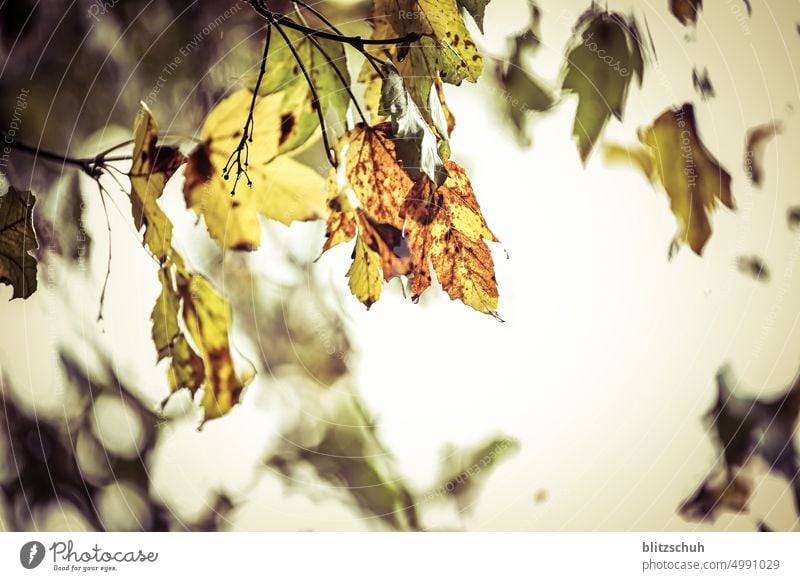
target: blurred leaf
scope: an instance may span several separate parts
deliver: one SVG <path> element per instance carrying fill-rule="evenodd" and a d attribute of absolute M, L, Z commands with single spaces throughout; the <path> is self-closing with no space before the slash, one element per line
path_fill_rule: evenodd
<path fill-rule="evenodd" d="M 765 151 L 767 143 L 782 132 L 783 128 L 782 123 L 773 121 L 767 124 L 754 127 L 748 130 L 746 139 L 745 156 L 745 169 L 753 184 L 758 187 L 762 186 L 763 180 Z"/>
<path fill-rule="evenodd" d="M 750 276 L 756 280 L 767 282 L 770 278 L 770 273 L 768 268 L 761 258 L 756 256 L 739 256 L 736 262 L 738 270 L 743 274 Z"/>
<path fill-rule="evenodd" d="M 670 0 L 670 9 L 675 18 L 685 26 L 689 24 L 696 24 L 698 14 L 702 7 L 702 0 Z"/>
<path fill-rule="evenodd" d="M 700 486 L 692 496 L 683 502 L 679 509 L 679 513 L 686 519 L 696 521 L 708 520 L 714 522 L 719 512 L 727 512 L 737 513 L 746 512 L 749 499 L 752 493 L 752 484 L 748 478 L 738 474 L 728 477 L 726 472 L 715 475 L 709 476 Z"/>
<path fill-rule="evenodd" d="M 715 92 L 710 80 L 708 70 L 704 68 L 701 74 L 694 67 L 692 74 L 693 86 L 699 93 L 704 100 L 715 97 Z"/>
<path fill-rule="evenodd" d="M 751 486 L 735 482 L 736 474 L 746 467 L 753 457 L 762 457 L 770 470 L 786 479 L 793 491 L 795 509 L 800 515 L 800 471 L 794 438 L 800 412 L 800 380 L 777 397 L 753 399 L 735 395 L 729 386 L 733 381 L 729 368 L 723 367 L 717 374 L 718 399 L 708 414 L 713 426 L 717 440 L 722 448 L 727 483 L 712 487 L 708 482 L 713 476 L 708 478 L 693 499 L 700 499 L 684 505 L 693 518 L 714 517 L 714 509 L 743 510 Z M 709 504 L 715 497 L 718 502 Z M 703 512 L 699 507 L 707 508 Z"/>
<path fill-rule="evenodd" d="M 519 450 L 519 442 L 515 439 L 503 436 L 494 438 L 476 448 L 470 449 L 458 450 L 451 446 L 445 449 L 442 470 L 442 477 L 439 484 L 424 497 L 431 499 L 444 496 L 454 499 L 458 506 L 460 512 L 466 512 L 473 508 L 479 494 L 492 472 L 500 462 Z"/>
<path fill-rule="evenodd" d="M 581 16 L 576 25 L 574 36 L 567 53 L 563 71 L 562 92 L 575 94 L 579 97 L 573 133 L 577 142 L 581 159 L 585 163 L 601 135 L 606 124 L 612 115 L 621 121 L 632 75 L 636 77 L 640 85 L 643 77 L 643 58 L 640 37 L 635 21 L 628 21 L 621 15 L 592 8 Z"/>
<path fill-rule="evenodd" d="M 281 154 L 281 144 L 286 134 L 281 115 L 283 95 L 277 94 L 257 98 L 254 111 L 254 127 L 253 142 L 249 144 L 247 174 L 253 185 L 244 184 L 231 196 L 232 180 L 226 181 L 224 171 L 229 158 L 241 142 L 242 128 L 251 104 L 252 92 L 240 90 L 219 103 L 207 117 L 201 132 L 202 143 L 190 156 L 186 171 L 184 194 L 187 206 L 204 217 L 210 235 L 227 248 L 239 250 L 254 250 L 261 245 L 261 229 L 259 215 L 288 224 L 294 221 L 316 220 L 326 215 L 324 186 L 322 177 L 311 168 Z"/>
<path fill-rule="evenodd" d="M 795 229 L 800 227 L 800 207 L 795 206 L 788 209 L 787 214 L 787 220 L 789 228 Z"/>
<path fill-rule="evenodd" d="M 296 481 L 292 476 L 305 464 L 310 465 L 321 479 L 350 495 L 360 510 L 370 516 L 378 518 L 395 530 L 420 530 L 413 494 L 395 468 L 393 459 L 377 437 L 373 422 L 358 397 L 349 390 L 341 388 L 326 393 L 326 397 L 331 399 L 328 411 L 313 428 L 303 425 L 297 433 L 285 438 L 286 448 L 267 460 L 267 465 L 277 469 Z M 323 432 L 310 439 L 320 428 Z"/>
<path fill-rule="evenodd" d="M 636 166 L 654 183 L 659 180 L 670 199 L 671 209 L 679 223 L 679 231 L 675 241 L 687 243 L 696 254 L 700 255 L 712 232 L 708 213 L 716 207 L 719 200 L 728 208 L 735 209 L 731 189 L 731 175 L 723 169 L 701 141 L 697 129 L 693 106 L 687 102 L 679 109 L 667 110 L 650 126 L 639 130 L 639 138 L 644 147 L 626 149 L 620 146 L 613 145 L 606 148 L 606 160 L 613 162 L 627 162 Z"/>
<path fill-rule="evenodd" d="M 495 316 L 499 297 L 494 271 L 493 259 L 485 240 L 497 242 L 496 238 L 485 222 L 471 185 L 463 169 L 452 161 L 446 161 L 445 166 L 449 176 L 446 182 L 439 188 L 427 180 L 416 184 L 404 203 L 402 211 L 406 221 L 404 229 L 408 242 L 413 268 L 410 284 L 413 299 L 417 299 L 431 284 L 431 266 L 435 271 L 438 280 L 451 299 L 457 299 L 480 312 Z"/>
<path fill-rule="evenodd" d="M 28 299 L 37 289 L 37 262 L 31 252 L 38 248 L 33 222 L 34 206 L 37 198 L 29 191 L 20 191 L 11 186 L 6 194 L 0 196 L 0 283 L 13 286 L 12 300 L 16 298 Z"/>
<path fill-rule="evenodd" d="M 77 172 L 63 176 L 45 198 L 41 196 L 34 209 L 34 227 L 40 245 L 36 254 L 38 262 L 45 260 L 48 254 L 53 253 L 63 257 L 72 262 L 88 260 L 91 253 L 92 237 L 84 227 L 84 212 L 85 206 Z"/>

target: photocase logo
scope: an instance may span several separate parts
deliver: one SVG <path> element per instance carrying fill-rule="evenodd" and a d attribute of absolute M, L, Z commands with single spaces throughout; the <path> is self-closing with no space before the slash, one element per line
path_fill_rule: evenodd
<path fill-rule="evenodd" d="M 37 541 L 32 541 L 24 544 L 20 551 L 20 561 L 23 567 L 27 569 L 33 569 L 40 565 L 45 556 L 45 548 L 43 544 Z"/>

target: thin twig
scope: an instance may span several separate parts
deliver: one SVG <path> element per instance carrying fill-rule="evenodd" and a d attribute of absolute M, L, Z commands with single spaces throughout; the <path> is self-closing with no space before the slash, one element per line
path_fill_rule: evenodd
<path fill-rule="evenodd" d="M 224 168 L 223 173 L 224 179 L 229 179 L 232 167 L 235 165 L 236 169 L 236 174 L 234 184 L 231 191 L 231 196 L 235 195 L 236 188 L 242 175 L 247 179 L 248 186 L 252 188 L 252 181 L 248 175 L 247 170 L 249 163 L 249 143 L 253 143 L 254 121 L 254 111 L 260 88 L 266 69 L 271 40 L 272 29 L 272 25 L 268 23 L 263 55 L 261 62 L 259 74 L 255 85 L 247 119 L 245 123 L 241 139 L 239 144 L 234 152 L 232 152 Z M 245 159 L 243 165 L 241 157 L 244 151 Z"/>
<path fill-rule="evenodd" d="M 344 36 L 341 30 L 319 11 L 312 6 L 301 0 L 291 0 L 295 6 L 300 6 L 309 11 L 327 26 L 330 30 L 339 35 Z M 385 77 L 382 69 L 383 61 L 373 55 L 362 46 L 356 46 L 355 48 L 364 56 L 382 80 Z M 380 42 L 385 44 L 385 41 Z"/>
<path fill-rule="evenodd" d="M 312 106 L 316 111 L 321 129 L 323 143 L 328 160 L 333 167 L 337 167 L 338 161 L 334 155 L 328 138 L 324 116 L 317 91 L 308 71 L 293 44 L 272 13 L 267 10 L 268 17 L 271 24 L 273 24 L 286 43 L 305 78 L 312 96 Z"/>
<path fill-rule="evenodd" d="M 328 65 L 332 67 L 342 86 L 348 94 L 356 109 L 356 110 L 365 126 L 369 124 L 359 104 L 357 99 L 351 90 L 349 82 L 339 68 L 334 62 L 331 56 L 313 36 L 309 36 L 308 38 L 315 48 L 321 53 Z M 296 5 L 295 7 L 299 18 L 303 18 Z M 345 61 L 344 66 L 347 66 Z M 302 4 L 300 1 L 298 4 Z"/>
<path fill-rule="evenodd" d="M 357 49 L 362 48 L 366 45 L 401 44 L 407 44 L 419 39 L 422 35 L 415 33 L 410 33 L 402 37 L 383 39 L 365 39 L 359 36 L 348 36 L 334 33 L 330 33 L 312 28 L 296 23 L 282 15 L 275 14 L 266 7 L 264 0 L 250 0 L 250 4 L 257 13 L 271 22 L 285 26 L 308 35 L 314 36 L 348 44 Z"/>

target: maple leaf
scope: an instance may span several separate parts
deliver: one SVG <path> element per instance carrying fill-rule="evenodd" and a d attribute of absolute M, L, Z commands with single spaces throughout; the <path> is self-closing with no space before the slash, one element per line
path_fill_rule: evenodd
<path fill-rule="evenodd" d="M 30 191 L 20 191 L 11 186 L 6 193 L 0 196 L 0 283 L 12 285 L 12 300 L 16 298 L 27 299 L 37 290 L 37 260 L 29 253 L 38 249 L 33 223 L 33 209 L 36 199 Z"/>
<path fill-rule="evenodd" d="M 644 146 L 627 149 L 617 145 L 606 146 L 606 159 L 610 161 L 627 161 L 639 167 L 652 183 L 661 183 L 670 199 L 671 210 L 679 222 L 679 231 L 675 240 L 687 243 L 696 254 L 700 255 L 712 232 L 709 213 L 720 202 L 730 209 L 735 208 L 731 190 L 731 175 L 723 169 L 701 141 L 697 129 L 693 106 L 687 103 L 678 109 L 669 109 L 657 118 L 651 126 L 639 130 L 639 138 Z"/>
<path fill-rule="evenodd" d="M 138 112 L 134 125 L 134 149 L 129 177 L 131 182 L 131 206 L 134 223 L 137 230 L 145 228 L 143 242 L 162 263 L 166 260 L 172 245 L 172 223 L 157 203 L 164 190 L 167 182 L 185 160 L 184 156 L 177 148 L 158 145 L 158 130 L 156 122 L 146 105 L 142 104 L 142 109 Z"/>
<path fill-rule="evenodd" d="M 562 77 L 562 92 L 575 93 L 579 98 L 573 130 L 573 135 L 577 142 L 581 159 L 585 163 L 612 115 L 621 121 L 632 76 L 636 77 L 640 85 L 643 79 L 644 61 L 638 28 L 633 18 L 629 21 L 621 15 L 592 8 L 580 17 L 575 28 L 575 34 L 567 52 Z"/>
<path fill-rule="evenodd" d="M 413 300 L 417 299 L 431 285 L 431 267 L 443 288 L 453 300 L 457 299 L 480 312 L 495 316 L 499 297 L 491 252 L 484 241 L 498 241 L 485 222 L 470 183 L 463 169 L 452 161 L 446 161 L 445 166 L 449 176 L 443 185 L 438 188 L 428 180 L 419 181 L 408 195 L 401 211 L 406 219 L 405 230 L 412 266 L 410 285 Z"/>
<path fill-rule="evenodd" d="M 242 134 L 242 126 L 252 99 L 252 92 L 241 89 L 222 101 L 208 115 L 201 132 L 202 144 L 191 154 L 187 165 L 184 192 L 187 206 L 204 217 L 209 234 L 227 248 L 242 250 L 254 250 L 261 244 L 261 228 L 259 216 L 279 221 L 287 225 L 294 221 L 314 220 L 326 216 L 324 182 L 320 175 L 310 167 L 282 154 L 282 146 L 287 134 L 281 115 L 283 95 L 278 93 L 256 98 L 253 119 L 254 125 L 253 142 L 249 144 L 247 171 L 251 184 L 237 189 L 235 195 L 231 195 L 231 186 L 225 179 L 225 168 L 232 152 L 239 146 Z"/>

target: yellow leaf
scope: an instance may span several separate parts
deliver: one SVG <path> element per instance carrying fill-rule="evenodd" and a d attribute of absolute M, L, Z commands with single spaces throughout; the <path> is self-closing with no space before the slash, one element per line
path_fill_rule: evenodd
<path fill-rule="evenodd" d="M 652 126 L 640 131 L 640 139 L 650 150 L 654 160 L 655 172 L 669 197 L 672 211 L 679 223 L 679 239 L 687 243 L 696 254 L 701 253 L 712 232 L 709 214 L 720 200 L 727 208 L 734 209 L 730 174 L 722 168 L 714 157 L 703 144 L 697 132 L 693 106 L 687 103 L 677 110 L 668 110 L 658 117 Z"/>
<path fill-rule="evenodd" d="M 171 278 L 171 273 L 169 268 L 164 267 L 159 270 L 159 278 L 162 288 L 151 314 L 153 340 L 158 354 L 157 362 L 170 355 L 173 343 L 180 333 L 178 322 L 178 315 L 180 307 L 180 300 L 174 289 L 174 284 Z"/>
<path fill-rule="evenodd" d="M 326 216 L 324 184 L 322 177 L 312 169 L 288 157 L 280 156 L 282 143 L 291 129 L 285 118 L 280 118 L 283 95 L 279 93 L 257 98 L 254 113 L 254 127 L 253 142 L 248 144 L 249 163 L 246 169 L 252 184 L 248 185 L 244 177 L 238 186 L 235 195 L 231 195 L 235 175 L 230 175 L 228 180 L 224 180 L 224 170 L 231 155 L 239 145 L 252 98 L 252 92 L 241 90 L 222 101 L 209 115 L 204 124 L 201 135 L 204 143 L 191 154 L 187 168 L 184 195 L 188 206 L 204 217 L 210 235 L 227 248 L 246 250 L 258 248 L 261 241 L 261 231 L 259 215 L 288 224 L 294 221 L 314 220 Z"/>
<path fill-rule="evenodd" d="M 475 83 L 483 71 L 483 60 L 467 28 L 456 0 L 385 0 L 384 14 L 390 15 L 389 19 L 396 32 L 401 35 L 412 33 L 432 36 L 443 45 L 444 50 L 451 50 L 455 53 L 448 66 L 449 72 L 457 67 L 465 69 L 463 77 Z M 445 52 L 443 57 L 448 58 Z"/>
<path fill-rule="evenodd" d="M 228 334 L 231 322 L 231 310 L 229 304 L 222 298 L 205 278 L 197 274 L 190 274 L 188 279 L 182 279 L 179 288 L 183 302 L 184 320 L 192 340 L 202 359 L 205 369 L 205 391 L 202 404 L 205 411 L 205 421 L 227 414 L 238 401 L 244 386 L 236 374 L 230 350 Z"/>
<path fill-rule="evenodd" d="M 491 253 L 484 240 L 497 241 L 483 218 L 470 183 L 463 169 L 452 161 L 446 161 L 445 165 L 449 173 L 447 181 L 438 189 L 429 181 L 420 181 L 409 195 L 402 211 L 407 219 L 405 227 L 413 268 L 410 286 L 413 298 L 417 298 L 431 285 L 431 265 L 443 288 L 453 300 L 458 299 L 478 311 L 496 316 L 499 296 Z"/>
<path fill-rule="evenodd" d="M 129 175 L 131 182 L 131 198 L 132 212 L 135 225 L 138 231 L 144 226 L 144 243 L 162 263 L 166 261 L 172 244 L 172 223 L 156 202 L 162 194 L 167 182 L 185 160 L 184 156 L 175 147 L 157 146 L 158 136 L 157 125 L 148 108 L 143 105 L 136 118 L 134 126 L 134 148 L 131 169 Z"/>
<path fill-rule="evenodd" d="M 369 308 L 380 298 L 383 282 L 381 275 L 381 257 L 365 243 L 363 238 L 360 234 L 356 240 L 356 244 L 352 256 L 353 262 L 347 274 L 351 291 L 355 297 Z"/>
<path fill-rule="evenodd" d="M 399 228 L 403 227 L 403 221 L 398 211 L 413 185 L 413 182 L 396 156 L 395 145 L 391 138 L 391 127 L 387 124 L 370 127 L 361 124 L 343 136 L 343 141 L 349 143 L 345 158 L 346 176 L 358 199 L 373 220 Z"/>

